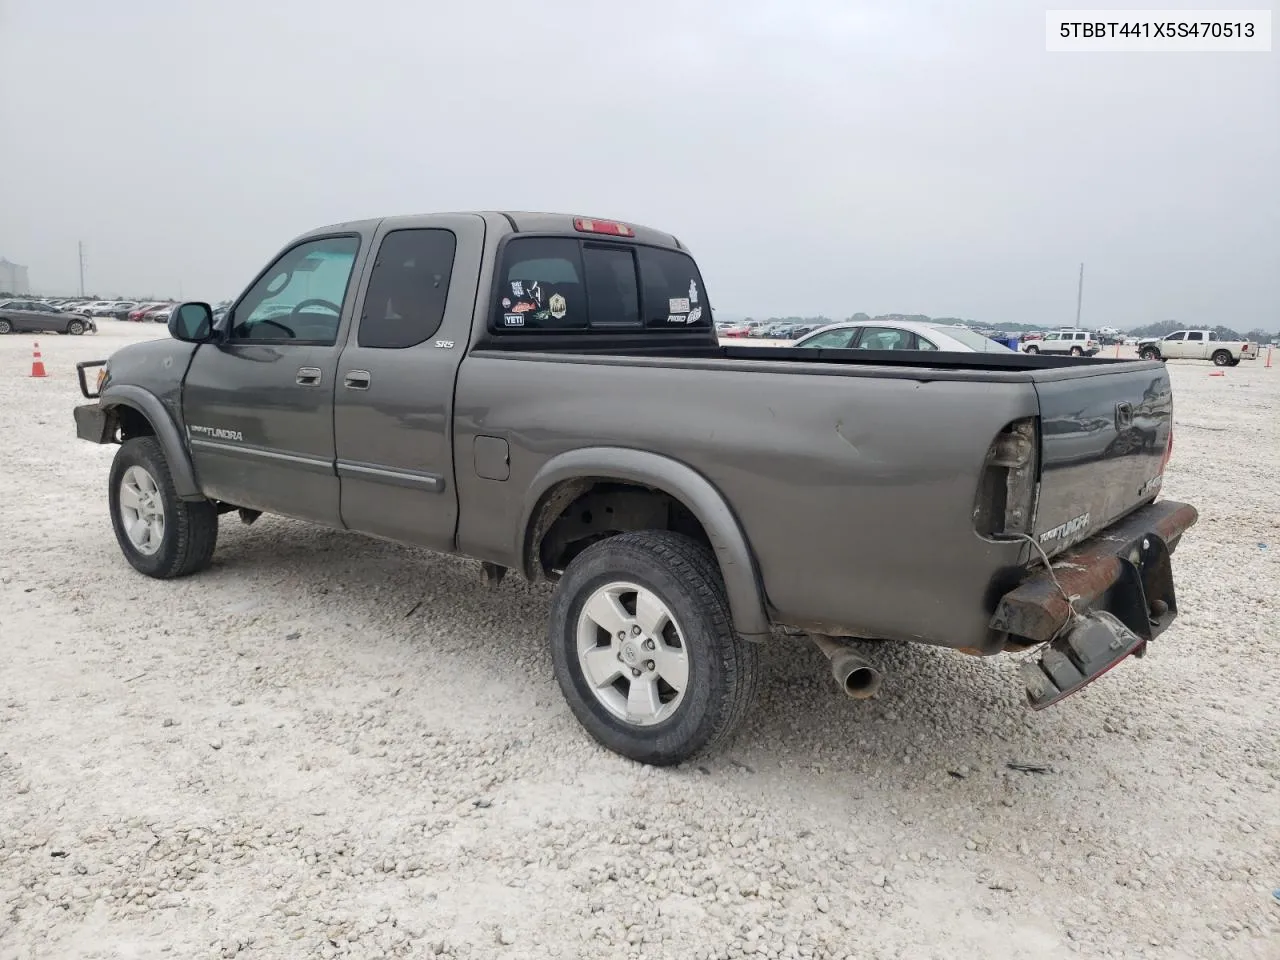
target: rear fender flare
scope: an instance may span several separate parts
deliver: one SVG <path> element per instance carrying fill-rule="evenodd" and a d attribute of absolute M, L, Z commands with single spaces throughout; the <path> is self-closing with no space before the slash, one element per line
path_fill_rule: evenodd
<path fill-rule="evenodd" d="M 660 490 L 682 502 L 704 527 L 716 557 L 724 581 L 735 628 L 746 639 L 760 641 L 771 636 L 771 623 L 765 605 L 759 573 L 745 534 L 726 500 L 708 479 L 687 465 L 667 457 L 629 448 L 594 447 L 572 450 L 552 458 L 537 472 L 527 492 L 515 548 L 530 580 L 538 574 L 538 561 L 533 545 L 537 515 L 548 493 L 566 481 L 612 480 L 632 483 Z"/>
<path fill-rule="evenodd" d="M 176 425 L 161 401 L 153 394 L 142 388 L 131 384 L 109 385 L 103 392 L 98 403 L 108 412 L 117 407 L 129 407 L 146 417 L 154 429 L 156 437 L 162 448 L 172 475 L 176 493 L 183 500 L 205 500 L 196 480 L 194 469 L 188 450 Z"/>

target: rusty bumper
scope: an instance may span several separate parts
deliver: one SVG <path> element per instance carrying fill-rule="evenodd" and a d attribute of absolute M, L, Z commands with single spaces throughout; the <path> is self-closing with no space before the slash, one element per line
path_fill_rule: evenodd
<path fill-rule="evenodd" d="M 1041 565 L 1029 578 L 1001 598 L 991 621 L 993 627 L 1008 634 L 1015 643 L 1030 644 L 1049 643 L 1035 669 L 1027 671 L 1029 705 L 1038 709 L 1073 693 L 1130 655 L 1142 656 L 1148 642 L 1167 629 L 1178 613 L 1170 557 L 1183 533 L 1197 521 L 1199 515 L 1193 506 L 1170 500 L 1148 505 L 1051 560 L 1057 584 Z"/>

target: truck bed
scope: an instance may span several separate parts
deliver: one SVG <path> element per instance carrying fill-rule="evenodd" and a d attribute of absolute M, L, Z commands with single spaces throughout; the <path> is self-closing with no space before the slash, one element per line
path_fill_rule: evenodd
<path fill-rule="evenodd" d="M 776 620 L 806 629 L 930 642 L 990 651 L 985 631 L 997 596 L 1020 581 L 1036 554 L 1027 540 L 999 541 L 978 535 L 973 518 L 988 448 L 1009 423 L 1032 417 L 1041 425 L 1032 535 L 1052 556 L 1155 498 L 1171 417 L 1167 374 L 1161 363 L 1044 356 L 795 349 L 697 344 L 581 344 L 522 344 L 521 350 L 475 348 L 461 365 L 456 390 L 455 458 L 470 464 L 476 436 L 510 437 L 510 481 L 519 488 L 530 486 L 542 465 L 559 453 L 591 446 L 656 451 L 692 467 L 718 488 L 736 512 L 760 563 L 764 588 Z M 461 484 L 458 539 L 462 552 L 513 564 L 509 534 L 519 521 L 499 484 Z M 1116 422 L 1118 402 L 1134 410 L 1141 433 L 1127 434 Z M 909 637 L 900 631 L 907 621 L 917 626 Z"/>

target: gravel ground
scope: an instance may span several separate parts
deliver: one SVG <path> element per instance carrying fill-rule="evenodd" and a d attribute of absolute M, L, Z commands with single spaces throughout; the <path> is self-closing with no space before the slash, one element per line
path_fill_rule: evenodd
<path fill-rule="evenodd" d="M 213 569 L 189 580 L 161 584 L 134 574 L 117 551 L 104 502 L 110 450 L 74 439 L 75 363 L 160 331 L 105 322 L 97 338 L 41 337 L 50 380 L 29 380 L 31 337 L 0 337 L 0 415 L 6 446 L 0 519 L 0 957 L 721 957 L 855 958 L 1280 957 L 1280 709 L 1275 673 L 1280 573 L 1275 477 L 1280 470 L 1280 370 L 1253 361 L 1211 378 L 1208 363 L 1170 363 L 1178 415 L 1165 494 L 1197 504 L 1202 518 L 1174 555 L 1182 616 L 1150 653 L 1042 715 L 1023 710 L 1013 659 L 977 660 L 932 649 L 875 649 L 888 675 L 880 698 L 863 704 L 840 699 L 818 653 L 799 640 L 779 639 L 768 652 L 762 695 L 749 722 L 727 750 L 674 772 L 644 768 L 597 748 L 574 722 L 553 680 L 543 635 L 550 591 L 512 580 L 488 589 L 474 564 L 282 520 L 225 521 Z"/>

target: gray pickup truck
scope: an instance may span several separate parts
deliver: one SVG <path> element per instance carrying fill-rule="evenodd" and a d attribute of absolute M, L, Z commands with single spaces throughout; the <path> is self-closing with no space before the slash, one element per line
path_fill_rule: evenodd
<path fill-rule="evenodd" d="M 287 244 L 216 323 L 208 304 L 187 302 L 172 310 L 169 339 L 131 345 L 78 369 L 87 403 L 74 409 L 78 437 L 118 445 L 107 488 L 115 534 L 128 563 L 152 578 L 188 575 L 210 564 L 221 515 L 280 515 L 474 558 L 491 582 L 510 571 L 556 582 L 548 639 L 555 675 L 576 718 L 605 747 L 645 763 L 674 764 L 724 738 L 745 715 L 757 681 L 759 647 L 777 633 L 812 635 L 847 695 L 865 698 L 878 688 L 881 672 L 848 639 L 925 642 L 976 655 L 1032 651 L 1021 666 L 1027 704 L 1040 709 L 1076 691 L 1131 654 L 1140 657 L 1177 614 L 1169 555 L 1198 515 L 1190 505 L 1156 499 L 1172 442 L 1171 384 L 1161 363 L 1026 355 L 727 346 L 717 340 L 705 281 L 683 243 L 656 229 L 565 215 L 486 212 L 387 218 L 322 227 Z"/>

